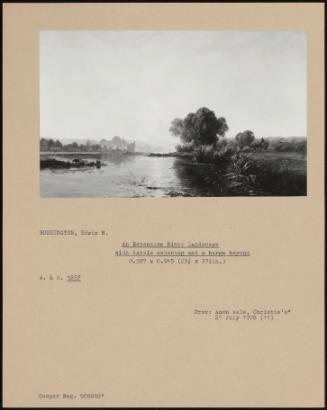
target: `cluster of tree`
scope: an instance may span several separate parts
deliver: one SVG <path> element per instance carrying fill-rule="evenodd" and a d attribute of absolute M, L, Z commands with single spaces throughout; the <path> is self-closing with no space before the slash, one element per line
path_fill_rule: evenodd
<path fill-rule="evenodd" d="M 202 145 L 212 145 L 218 142 L 219 136 L 223 137 L 228 130 L 228 126 L 224 117 L 217 118 L 214 112 L 203 106 L 194 113 L 190 113 L 183 119 L 177 118 L 172 121 L 169 131 L 175 136 L 180 138 L 183 144 L 189 147 L 193 146 L 194 147 Z"/>
<path fill-rule="evenodd" d="M 256 140 L 254 133 L 248 129 L 235 135 L 235 143 L 231 142 L 224 144 L 220 137 L 224 137 L 229 128 L 224 117 L 217 117 L 213 111 L 205 107 L 202 107 L 194 113 L 189 113 L 184 119 L 176 118 L 172 121 L 169 131 L 175 136 L 180 138 L 181 143 L 176 146 L 177 151 L 183 153 L 198 153 L 201 158 L 207 155 L 211 151 L 230 150 L 228 151 L 245 150 L 247 149 L 252 151 L 267 150 L 269 143 L 262 138 L 260 140 Z"/>
<path fill-rule="evenodd" d="M 49 139 L 41 138 L 40 143 L 40 150 L 43 151 L 61 151 L 63 147 L 63 144 L 58 140 Z"/>
<path fill-rule="evenodd" d="M 100 144 L 91 144 L 88 142 L 85 144 L 79 144 L 76 142 L 71 143 L 63 145 L 59 140 L 57 140 L 41 138 L 40 143 L 40 150 L 43 151 L 54 151 L 61 152 L 59 151 L 76 152 L 80 152 L 101 151 L 101 147 Z"/>

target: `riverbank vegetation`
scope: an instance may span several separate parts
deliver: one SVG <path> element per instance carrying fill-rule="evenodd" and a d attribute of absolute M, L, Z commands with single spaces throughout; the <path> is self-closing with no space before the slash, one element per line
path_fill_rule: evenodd
<path fill-rule="evenodd" d="M 105 165 L 99 160 L 97 160 L 91 161 L 77 158 L 70 160 L 69 159 L 61 160 L 54 158 L 41 158 L 40 163 L 40 168 L 43 169 L 59 169 L 90 168 L 95 167 L 100 169 L 102 165 Z"/>
<path fill-rule="evenodd" d="M 199 174 L 195 177 L 200 178 L 203 184 L 208 186 L 213 193 L 219 185 L 219 190 L 230 195 L 306 195 L 306 138 L 297 137 L 291 138 L 257 138 L 251 129 L 237 133 L 234 139 L 224 139 L 228 126 L 225 117 L 216 117 L 215 113 L 207 108 L 201 108 L 194 113 L 190 113 L 183 119 L 177 118 L 172 121 L 170 131 L 174 136 L 180 138 L 180 143 L 176 147 L 176 151 L 182 156 L 191 157 L 193 162 L 207 167 L 199 167 Z"/>

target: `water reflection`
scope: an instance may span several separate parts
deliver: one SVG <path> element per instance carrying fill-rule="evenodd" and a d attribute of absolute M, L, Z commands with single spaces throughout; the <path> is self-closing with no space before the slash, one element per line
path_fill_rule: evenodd
<path fill-rule="evenodd" d="M 119 153 L 96 153 L 92 154 L 77 154 L 58 155 L 58 158 L 72 159 L 76 158 L 91 159 L 99 159 L 103 165 L 99 168 L 77 169 L 59 169 L 53 170 L 47 169 L 41 170 L 41 196 L 46 197 L 156 197 L 179 196 L 217 196 L 221 191 L 220 175 L 216 171 L 209 169 L 207 165 L 195 165 L 192 161 L 173 157 L 152 157 L 144 155 L 131 155 Z"/>
<path fill-rule="evenodd" d="M 184 190 L 194 196 L 215 196 L 220 195 L 223 191 L 223 177 L 221 172 L 214 167 L 206 164 L 195 164 L 190 160 L 176 158 L 174 164 L 174 170 L 177 177 L 179 179 Z"/>
<path fill-rule="evenodd" d="M 131 155 L 120 153 L 102 153 L 101 152 L 100 157 L 101 162 L 107 163 L 111 163 L 115 165 L 119 165 L 134 162 L 137 155 Z"/>

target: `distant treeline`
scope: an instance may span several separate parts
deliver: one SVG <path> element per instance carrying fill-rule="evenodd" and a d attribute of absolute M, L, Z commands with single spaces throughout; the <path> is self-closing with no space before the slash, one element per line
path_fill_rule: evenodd
<path fill-rule="evenodd" d="M 58 140 L 42 138 L 40 140 L 40 150 L 43 151 L 60 152 L 64 151 L 71 152 L 100 152 L 102 149 L 100 144 L 92 144 L 88 142 L 84 144 L 83 143 L 79 144 L 75 142 L 67 144 L 63 144 Z"/>

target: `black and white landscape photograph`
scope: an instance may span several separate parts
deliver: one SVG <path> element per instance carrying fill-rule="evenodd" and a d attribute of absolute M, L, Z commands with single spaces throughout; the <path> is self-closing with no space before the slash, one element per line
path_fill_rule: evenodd
<path fill-rule="evenodd" d="M 307 190 L 307 57 L 305 32 L 299 31 L 76 31 L 40 31 L 39 37 L 40 81 L 40 196 L 47 198 L 219 197 L 256 196 L 306 196 Z"/>

